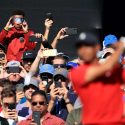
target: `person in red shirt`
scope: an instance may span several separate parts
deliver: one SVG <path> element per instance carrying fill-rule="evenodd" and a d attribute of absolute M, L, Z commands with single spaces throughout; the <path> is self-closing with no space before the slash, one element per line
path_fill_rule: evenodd
<path fill-rule="evenodd" d="M 31 42 L 29 42 L 29 36 L 33 35 L 34 33 L 33 31 L 28 28 L 28 25 L 25 19 L 23 18 L 25 18 L 25 14 L 24 12 L 20 10 L 15 10 L 17 11 L 14 11 L 8 22 L 2 31 L 1 30 L 0 37 L 0 43 L 7 45 L 7 60 L 9 61 L 13 60 L 20 61 L 21 63 L 21 58 L 24 51 L 29 50 L 33 50 L 35 48 L 36 44 L 37 43 Z M 46 29 L 45 32 L 44 37 L 47 41 L 48 38 L 49 30 L 52 25 L 52 20 L 50 20 L 46 19 L 45 22 Z M 39 38 L 43 36 L 42 34 L 38 34 L 35 36 Z"/>
<path fill-rule="evenodd" d="M 116 46 L 114 44 L 115 48 L 115 53 L 108 59 L 103 63 L 99 64 L 98 60 L 96 56 L 96 55 L 100 48 L 100 44 L 98 38 L 94 34 L 90 32 L 85 32 L 87 33 L 81 33 L 79 37 L 79 39 L 76 44 L 76 45 L 77 50 L 79 57 L 85 62 L 78 67 L 73 69 L 72 69 L 70 73 L 69 74 L 70 78 L 77 93 L 80 97 L 81 101 L 82 102 L 84 106 L 83 105 L 82 123 L 85 125 L 124 125 L 125 123 L 120 122 L 122 121 L 124 117 L 123 110 L 123 93 L 121 89 L 121 84 L 125 82 L 123 77 L 125 74 L 124 75 L 124 71 L 118 64 L 120 55 L 122 54 L 124 49 L 124 45 L 123 42 L 118 42 Z"/>
<path fill-rule="evenodd" d="M 31 108 L 33 112 L 38 111 L 39 111 L 41 116 L 40 120 L 40 124 L 43 125 L 64 125 L 65 123 L 63 120 L 55 116 L 50 114 L 50 113 L 47 112 L 47 97 L 45 92 L 41 90 L 38 90 L 34 92 L 31 97 Z M 31 115 L 25 120 L 23 120 L 16 125 L 37 125 L 37 124 L 32 117 L 32 115 Z"/>

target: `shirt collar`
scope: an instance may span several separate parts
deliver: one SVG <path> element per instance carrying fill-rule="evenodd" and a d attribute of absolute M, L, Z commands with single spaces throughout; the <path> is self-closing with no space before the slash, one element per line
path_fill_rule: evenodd
<path fill-rule="evenodd" d="M 44 120 L 46 120 L 53 117 L 52 116 L 48 111 L 44 117 Z M 28 120 L 32 120 L 32 115 L 31 115 L 26 119 Z"/>

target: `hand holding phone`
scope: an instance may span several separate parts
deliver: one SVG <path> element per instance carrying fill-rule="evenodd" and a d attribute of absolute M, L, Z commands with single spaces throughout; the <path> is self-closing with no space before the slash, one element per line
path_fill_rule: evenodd
<path fill-rule="evenodd" d="M 16 109 L 11 110 L 9 109 L 8 108 L 6 115 L 5 113 L 5 118 L 8 119 L 13 119 L 14 121 L 18 121 L 18 114 L 16 110 Z"/>

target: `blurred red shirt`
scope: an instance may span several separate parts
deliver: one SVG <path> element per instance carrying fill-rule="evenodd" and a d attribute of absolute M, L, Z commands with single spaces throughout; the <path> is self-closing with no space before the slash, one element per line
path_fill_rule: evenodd
<path fill-rule="evenodd" d="M 125 73 L 123 69 L 121 68 L 117 68 L 112 71 L 113 72 L 108 72 L 103 76 L 97 79 L 92 82 L 85 85 L 84 83 L 84 79 L 87 70 L 91 65 L 84 64 L 74 69 L 70 72 L 70 77 L 72 81 L 74 87 L 79 96 L 80 96 L 83 106 L 82 123 L 85 125 L 124 125 L 121 122 L 123 118 L 123 92 L 120 87 L 124 80 L 122 79 L 125 78 Z"/>
<path fill-rule="evenodd" d="M 44 119 L 41 125 L 65 125 L 65 122 L 61 119 L 55 116 L 50 114 L 51 113 L 47 113 L 44 117 Z M 29 118 L 18 123 L 17 125 L 30 125 L 30 124 L 32 120 L 32 116 L 29 117 Z"/>
<path fill-rule="evenodd" d="M 33 31 L 29 30 L 28 33 L 24 33 L 22 30 L 18 30 L 14 28 L 10 29 L 12 30 L 7 31 L 3 29 L 0 34 L 0 43 L 6 45 L 7 45 L 7 61 L 16 60 L 21 62 L 21 59 L 24 51 L 29 50 L 30 50 L 34 49 L 36 44 L 32 42 L 29 42 L 29 35 L 30 37 L 33 33 L 34 35 Z"/>

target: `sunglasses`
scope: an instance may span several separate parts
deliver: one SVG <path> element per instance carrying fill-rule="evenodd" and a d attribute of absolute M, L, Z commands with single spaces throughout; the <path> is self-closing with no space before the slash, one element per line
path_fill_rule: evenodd
<path fill-rule="evenodd" d="M 66 68 L 66 65 L 64 64 L 54 64 L 54 66 L 53 64 L 54 68 Z"/>
<path fill-rule="evenodd" d="M 32 106 L 36 106 L 38 104 L 42 106 L 42 105 L 46 105 L 47 104 L 43 101 L 39 102 L 32 102 Z"/>
<path fill-rule="evenodd" d="M 14 105 L 16 103 L 3 103 L 4 107 L 8 107 L 10 105 Z"/>
<path fill-rule="evenodd" d="M 17 23 L 23 23 L 24 22 L 24 18 L 19 18 L 15 17 L 14 19 L 13 17 L 13 21 Z"/>

